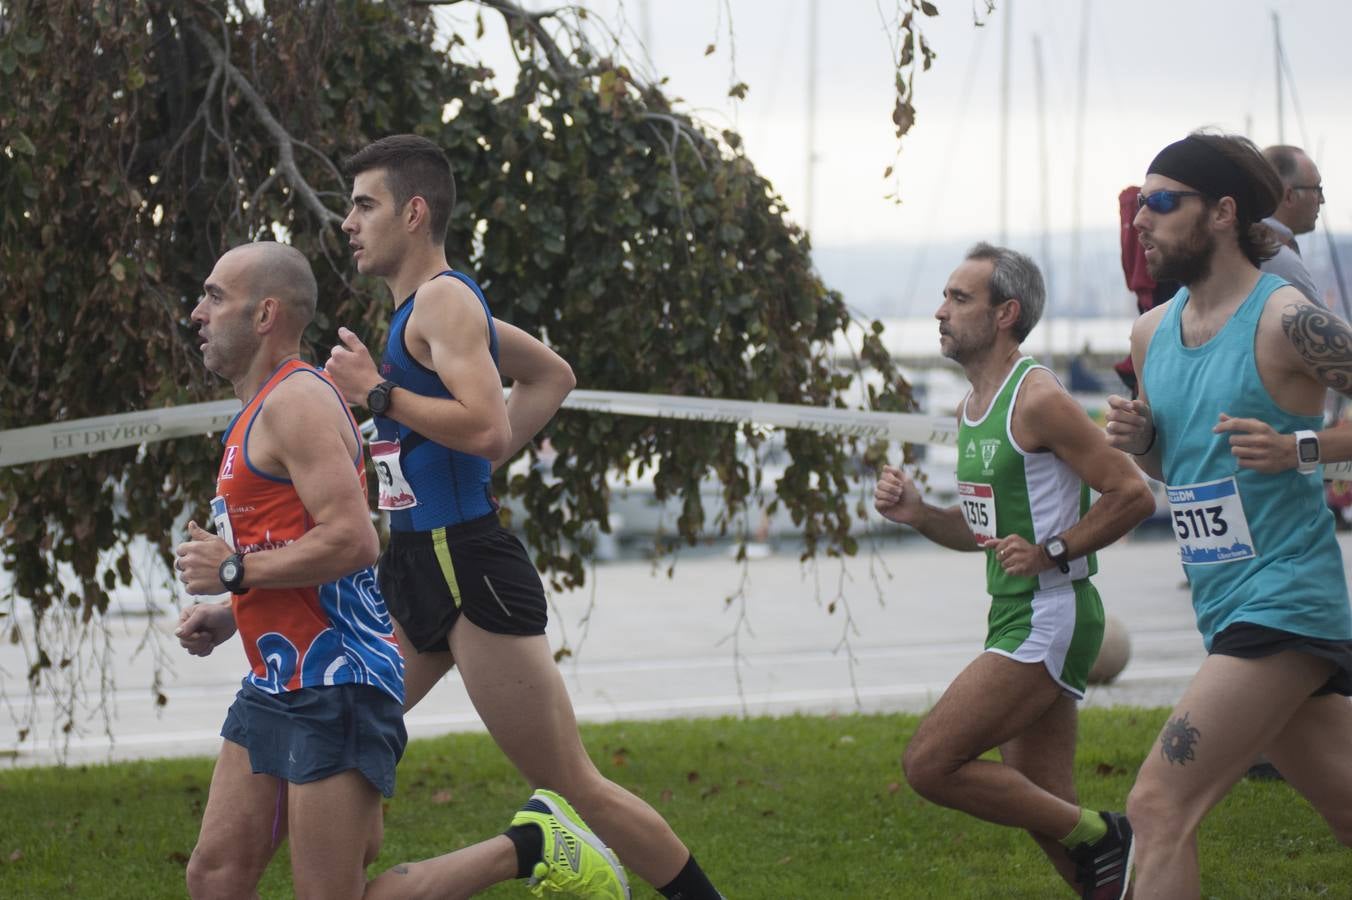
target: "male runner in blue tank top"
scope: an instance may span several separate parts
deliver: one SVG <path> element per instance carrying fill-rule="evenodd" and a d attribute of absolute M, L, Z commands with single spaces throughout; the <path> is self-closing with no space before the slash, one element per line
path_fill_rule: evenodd
<path fill-rule="evenodd" d="M 1257 224 L 1276 207 L 1282 189 L 1277 174 L 1248 140 L 1236 136 L 1196 133 L 1161 150 L 1148 169 L 1135 222 L 1152 276 L 1185 285 L 1171 301 L 1142 315 L 1131 335 L 1133 360 L 1142 377 L 1138 400 L 1110 397 L 1109 442 L 1135 455 L 1142 470 L 1165 484 L 1198 624 L 1209 655 L 1169 716 L 1156 751 L 1147 756 L 1127 803 L 1137 837 L 1136 898 L 1196 898 L 1201 890 L 1196 835 L 1200 822 L 1262 751 L 1323 816 L 1341 842 L 1352 846 L 1352 706 L 1343 695 L 1352 694 L 1352 619 L 1342 558 L 1323 492 L 1319 463 L 1352 459 L 1352 428 L 1321 430 L 1323 402 L 1328 387 L 1352 397 L 1352 328 L 1258 266 L 1272 251 Z"/>
<path fill-rule="evenodd" d="M 344 328 L 326 367 L 349 401 L 368 406 L 376 418 L 379 440 L 371 444 L 383 508 L 391 510 L 391 541 L 379 563 L 379 577 L 406 660 L 406 709 L 412 708 L 455 664 L 490 734 L 532 786 L 553 788 L 567 797 L 622 861 L 669 899 L 718 900 L 719 895 L 676 834 L 649 804 L 605 778 L 591 762 L 579 738 L 572 706 L 545 635 L 546 603 L 540 578 L 520 542 L 499 524 L 488 486 L 492 467 L 512 457 L 547 423 L 575 383 L 570 366 L 545 346 L 514 327 L 493 319 L 477 284 L 448 266 L 444 239 L 455 194 L 449 163 L 437 144 L 415 135 L 396 135 L 373 143 L 346 161 L 346 172 L 353 178 L 352 209 L 344 223 L 359 272 L 384 279 L 395 301 L 395 313 L 380 371 L 356 336 Z M 525 878 L 540 857 L 538 828 L 512 828 L 507 833 L 520 852 L 520 875 Z M 504 403 L 501 376 L 514 380 L 511 398 Z"/>

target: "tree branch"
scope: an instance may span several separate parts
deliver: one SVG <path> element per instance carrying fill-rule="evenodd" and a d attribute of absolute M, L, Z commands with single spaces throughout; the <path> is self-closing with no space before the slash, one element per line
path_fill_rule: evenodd
<path fill-rule="evenodd" d="M 250 82 L 226 57 L 224 52 L 211 36 L 195 26 L 190 26 L 194 34 L 203 45 L 214 62 L 241 93 L 259 121 L 272 138 L 278 150 L 277 169 L 286 177 L 289 184 L 309 210 L 325 225 L 340 226 L 343 218 L 325 206 L 300 172 L 296 164 L 294 149 L 296 142 L 271 113 L 265 101 Z"/>
<path fill-rule="evenodd" d="M 481 6 L 494 10 L 510 23 L 514 21 L 524 25 L 544 51 L 552 67 L 559 72 L 570 72 L 575 68 L 553 37 L 546 31 L 541 23 L 544 19 L 556 17 L 563 8 L 530 12 L 511 0 L 474 0 Z M 431 6 L 454 5 L 463 0 L 410 0 L 412 6 Z M 582 37 L 580 33 L 573 35 L 581 42 Z"/>

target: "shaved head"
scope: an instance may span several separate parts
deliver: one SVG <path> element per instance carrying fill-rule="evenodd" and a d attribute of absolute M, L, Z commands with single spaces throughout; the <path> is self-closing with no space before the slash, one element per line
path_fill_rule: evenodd
<path fill-rule="evenodd" d="M 282 314 L 300 335 L 314 318 L 317 302 L 317 284 L 309 261 L 300 251 L 288 245 L 270 241 L 261 241 L 238 246 L 230 250 L 221 258 L 232 257 L 241 264 L 247 279 L 246 289 L 252 305 L 266 297 L 273 297 L 279 300 Z"/>

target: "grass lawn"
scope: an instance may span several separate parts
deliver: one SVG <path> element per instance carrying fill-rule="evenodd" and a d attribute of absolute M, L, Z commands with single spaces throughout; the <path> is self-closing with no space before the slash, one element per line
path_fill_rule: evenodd
<path fill-rule="evenodd" d="M 918 718 L 904 715 L 642 722 L 584 726 L 583 737 L 604 774 L 644 797 L 670 821 L 731 900 L 822 898 L 1047 898 L 1071 896 L 1025 835 L 926 803 L 904 785 L 897 762 Z M 211 772 L 211 759 L 176 759 L 89 767 L 0 770 L 0 898 L 183 898 L 183 869 L 194 844 Z M 1202 826 L 1203 896 L 1221 898 L 1352 897 L 1352 852 L 1338 845 L 1314 811 L 1283 783 L 1244 781 Z M 385 847 L 371 874 L 401 861 L 436 855 L 501 831 L 529 791 L 484 734 L 414 741 L 399 768 L 398 794 L 387 806 Z M 1092 709 L 1083 713 L 1076 775 L 1083 802 L 1099 808 L 1121 808 L 1135 773 L 1164 719 L 1166 710 Z M 285 847 L 267 873 L 260 892 L 266 898 L 291 896 Z M 482 895 L 495 898 L 529 897 L 520 884 L 507 884 Z M 655 891 L 636 882 L 635 900 L 660 897 Z"/>

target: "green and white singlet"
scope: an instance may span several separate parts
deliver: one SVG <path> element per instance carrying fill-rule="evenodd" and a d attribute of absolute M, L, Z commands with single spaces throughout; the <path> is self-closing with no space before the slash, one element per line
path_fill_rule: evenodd
<path fill-rule="evenodd" d="M 1037 545 L 1075 525 L 1089 506 L 1089 489 L 1070 467 L 1051 452 L 1021 448 L 1012 435 L 1012 415 L 1020 388 L 1030 372 L 1041 367 L 1032 357 L 1023 357 L 1013 366 L 984 415 L 975 420 L 969 418 L 966 398 L 959 417 L 957 481 L 961 511 L 975 537 L 982 542 L 1015 534 Z M 992 599 L 986 649 L 1023 662 L 1043 662 L 1056 682 L 1075 696 L 1082 696 L 1088 674 L 1101 644 L 1104 618 L 1101 601 L 1088 578 L 1098 570 L 1094 553 L 1070 560 L 1068 574 L 1054 567 L 1031 577 L 1006 574 L 992 550 L 986 550 L 987 587 Z"/>

